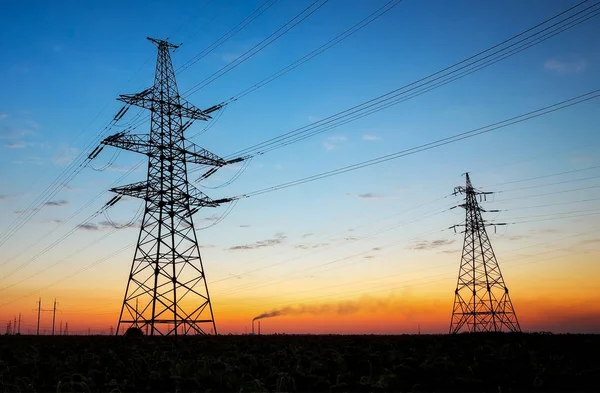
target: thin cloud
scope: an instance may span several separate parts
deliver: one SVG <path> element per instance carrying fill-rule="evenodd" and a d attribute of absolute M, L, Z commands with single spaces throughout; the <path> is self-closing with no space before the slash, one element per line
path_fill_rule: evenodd
<path fill-rule="evenodd" d="M 49 201 L 44 204 L 46 206 L 63 206 L 69 204 L 69 202 L 65 200 L 59 200 L 55 201 Z"/>
<path fill-rule="evenodd" d="M 123 167 L 118 165 L 112 164 L 107 168 L 109 171 L 120 172 L 140 172 L 140 169 L 135 169 L 134 171 L 133 167 Z"/>
<path fill-rule="evenodd" d="M 455 242 L 455 240 L 438 239 L 438 240 L 429 241 L 425 240 L 420 241 L 416 243 L 413 247 L 410 247 L 410 249 L 417 250 L 429 250 L 438 248 L 451 244 Z"/>
<path fill-rule="evenodd" d="M 27 145 L 25 142 L 21 141 L 17 142 L 11 143 L 5 143 L 5 145 L 3 145 L 7 148 L 14 149 L 21 149 L 26 147 Z"/>
<path fill-rule="evenodd" d="M 365 256 L 362 258 L 367 259 L 371 259 L 375 257 L 371 255 L 366 255 L 368 256 Z"/>
<path fill-rule="evenodd" d="M 86 223 L 78 225 L 78 228 L 83 230 L 90 231 L 102 231 L 115 228 L 117 229 L 132 228 L 139 228 L 142 223 L 141 219 L 134 222 L 121 223 L 105 221 L 102 221 L 98 223 Z"/>
<path fill-rule="evenodd" d="M 241 228 L 248 228 L 251 226 L 248 224 L 243 224 L 238 226 Z"/>
<path fill-rule="evenodd" d="M 274 238 L 258 241 L 254 243 L 250 244 L 234 246 L 227 249 L 233 251 L 244 250 L 251 250 L 260 248 L 271 247 L 279 245 L 283 243 L 287 237 L 284 233 L 276 233 Z"/>
<path fill-rule="evenodd" d="M 326 149 L 327 150 L 333 150 L 339 146 L 341 144 L 347 141 L 347 137 L 342 135 L 335 135 L 337 136 L 332 136 L 327 138 L 323 143 L 323 145 Z"/>
<path fill-rule="evenodd" d="M 347 141 L 347 137 L 342 135 L 337 135 L 339 136 L 332 136 L 328 138 L 329 141 L 334 142 L 343 142 Z"/>
<path fill-rule="evenodd" d="M 333 150 L 337 147 L 336 146 L 327 142 L 324 142 L 323 145 L 324 146 L 326 150 Z"/>
<path fill-rule="evenodd" d="M 461 252 L 461 250 L 456 249 L 458 250 L 445 250 L 439 251 L 439 253 L 446 254 L 453 254 Z"/>
<path fill-rule="evenodd" d="M 308 233 L 304 234 L 300 237 L 305 238 L 312 236 L 314 234 L 312 233 Z"/>
<path fill-rule="evenodd" d="M 102 229 L 96 224 L 90 223 L 89 223 L 79 224 L 78 227 L 80 229 L 90 231 L 98 231 Z"/>
<path fill-rule="evenodd" d="M 15 214 L 22 214 L 27 212 L 29 210 L 16 210 L 12 212 Z M 31 211 L 37 211 L 40 209 L 38 208 L 35 208 L 31 209 Z"/>
<path fill-rule="evenodd" d="M 30 130 L 26 128 L 16 128 L 8 126 L 6 126 L 1 129 L 0 130 L 0 139 L 19 139 L 25 137 L 25 136 L 33 134 L 33 131 Z"/>
<path fill-rule="evenodd" d="M 65 200 L 59 200 L 55 201 L 49 201 L 44 204 L 46 206 L 53 206 L 51 207 L 63 206 L 69 204 L 69 202 Z"/>
<path fill-rule="evenodd" d="M 62 149 L 62 150 L 54 159 L 54 164 L 57 165 L 61 165 L 68 164 L 74 160 L 77 156 L 80 150 L 78 148 L 66 147 Z"/>
<path fill-rule="evenodd" d="M 221 55 L 221 59 L 225 62 L 229 63 L 236 60 L 239 56 L 240 58 L 241 53 L 225 53 Z"/>
<path fill-rule="evenodd" d="M 302 249 L 304 250 L 313 249 L 321 247 L 327 246 L 330 244 L 328 243 L 317 243 L 315 244 L 300 244 L 293 246 L 296 248 Z"/>
<path fill-rule="evenodd" d="M 3 119 L 8 117 L 8 115 L 3 113 L 0 113 L 0 119 Z"/>
<path fill-rule="evenodd" d="M 47 220 L 42 221 L 42 223 L 59 224 L 65 221 L 61 220 L 62 219 L 49 219 Z"/>
<path fill-rule="evenodd" d="M 582 71 L 586 69 L 588 65 L 587 61 L 582 59 L 573 61 L 565 61 L 557 59 L 548 59 L 544 64 L 544 68 L 555 72 L 562 73 L 577 73 Z"/>
<path fill-rule="evenodd" d="M 538 229 L 532 229 L 528 231 L 531 233 L 537 234 L 540 233 L 549 233 L 551 234 L 560 232 L 561 231 L 555 228 L 540 228 Z"/>
<path fill-rule="evenodd" d="M 197 219 L 199 221 L 204 221 L 213 222 L 219 219 L 219 216 L 215 215 L 208 217 Z"/>
<path fill-rule="evenodd" d="M 130 222 L 122 223 L 111 221 L 113 222 L 105 221 L 101 221 L 98 225 L 104 229 L 104 228 L 108 229 L 109 228 L 116 228 L 120 229 L 125 228 L 137 228 L 141 227 L 142 221 L 141 219 L 134 222 Z"/>
<path fill-rule="evenodd" d="M 596 239 L 591 239 L 583 240 L 578 244 L 580 245 L 593 244 L 600 243 L 600 238 L 594 238 Z"/>
<path fill-rule="evenodd" d="M 363 193 L 365 194 L 361 194 L 357 195 L 358 198 L 365 199 L 377 199 L 384 198 L 384 196 L 379 194 L 371 193 Z"/>
<path fill-rule="evenodd" d="M 377 141 L 383 139 L 380 137 L 375 135 L 369 134 L 364 134 L 362 138 L 363 140 L 370 141 Z"/>

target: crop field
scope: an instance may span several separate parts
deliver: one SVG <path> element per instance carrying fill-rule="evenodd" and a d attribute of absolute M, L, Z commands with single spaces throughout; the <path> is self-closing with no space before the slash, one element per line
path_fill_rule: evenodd
<path fill-rule="evenodd" d="M 360 336 L 286 335 L 144 338 L 98 336 L 0 336 L 0 391 L 5 392 L 409 392 L 413 391 L 528 392 L 596 392 L 600 391 L 600 335 L 501 334 L 453 335 Z"/>

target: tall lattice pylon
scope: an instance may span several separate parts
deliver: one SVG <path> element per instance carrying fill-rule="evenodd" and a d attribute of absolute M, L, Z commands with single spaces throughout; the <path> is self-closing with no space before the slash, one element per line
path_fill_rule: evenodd
<path fill-rule="evenodd" d="M 131 134 L 127 132 L 118 133 L 103 140 L 102 144 L 138 152 L 148 156 L 147 180 L 111 189 L 114 193 L 145 199 L 145 209 L 117 328 L 117 334 L 125 332 L 130 328 L 137 328 L 149 335 L 207 334 L 210 328 L 216 335 L 217 331 L 192 216 L 201 207 L 213 207 L 234 199 L 212 200 L 188 183 L 186 163 L 213 166 L 204 177 L 214 173 L 217 168 L 243 159 L 225 160 L 192 143 L 185 139 L 184 132 L 194 120 L 208 120 L 210 112 L 220 109 L 219 104 L 203 111 L 191 105 L 179 95 L 169 51 L 178 47 L 163 40 L 147 38 L 159 47 L 153 87 L 133 95 L 120 95 L 119 100 L 127 104 L 115 118 L 119 118 L 132 104 L 151 111 L 151 134 Z"/>
<path fill-rule="evenodd" d="M 506 331 L 517 332 L 521 330 L 506 286 L 485 228 L 485 223 L 481 213 L 486 211 L 478 205 L 477 197 L 482 198 L 491 193 L 477 190 L 473 187 L 468 173 L 466 173 L 466 187 L 455 187 L 454 194 L 465 194 L 465 202 L 459 206 L 464 208 L 466 212 L 463 249 L 450 327 L 450 333 L 469 332 L 495 332 Z"/>

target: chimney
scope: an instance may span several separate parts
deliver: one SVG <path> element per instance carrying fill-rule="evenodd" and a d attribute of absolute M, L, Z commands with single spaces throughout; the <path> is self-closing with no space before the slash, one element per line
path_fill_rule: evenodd
<path fill-rule="evenodd" d="M 252 335 L 254 335 L 254 322 L 255 322 L 253 318 L 252 323 Z"/>
<path fill-rule="evenodd" d="M 262 334 L 261 333 L 261 329 L 260 328 L 261 324 L 260 326 L 260 319 L 258 322 L 258 335 Z"/>

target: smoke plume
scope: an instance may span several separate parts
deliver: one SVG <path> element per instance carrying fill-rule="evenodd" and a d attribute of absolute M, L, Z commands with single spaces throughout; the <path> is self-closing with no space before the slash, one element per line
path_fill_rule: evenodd
<path fill-rule="evenodd" d="M 305 305 L 289 306 L 263 313 L 255 317 L 253 321 L 281 316 L 307 314 L 331 314 L 346 315 L 355 313 L 364 310 L 374 311 L 374 310 L 394 308 L 398 307 L 398 303 L 393 296 L 386 299 L 377 299 L 366 297 L 356 300 L 351 300 L 333 303 L 329 303 L 317 305 Z"/>

